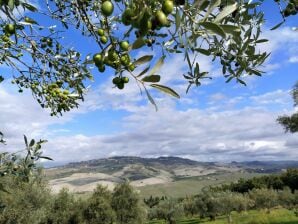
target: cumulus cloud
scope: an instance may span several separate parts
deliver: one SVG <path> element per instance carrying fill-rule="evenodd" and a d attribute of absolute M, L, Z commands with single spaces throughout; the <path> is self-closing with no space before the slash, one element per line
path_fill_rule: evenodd
<path fill-rule="evenodd" d="M 223 161 L 255 159 L 293 159 L 298 158 L 298 154 L 296 150 L 298 142 L 294 140 L 297 135 L 285 134 L 280 126 L 276 123 L 275 119 L 278 114 L 266 110 L 250 108 L 229 111 L 215 112 L 206 110 L 192 109 L 183 111 L 179 111 L 168 105 L 164 105 L 162 109 L 157 113 L 151 112 L 146 109 L 135 114 L 125 117 L 125 132 L 109 135 L 104 135 L 90 136 L 80 135 L 69 137 L 60 137 L 51 140 L 47 147 L 46 152 L 52 156 L 58 161 L 67 159 L 74 160 L 91 159 L 119 155 L 125 156 L 129 155 L 144 156 L 148 157 L 165 155 L 172 156 L 190 156 L 194 159 L 206 161 L 214 160 Z"/>

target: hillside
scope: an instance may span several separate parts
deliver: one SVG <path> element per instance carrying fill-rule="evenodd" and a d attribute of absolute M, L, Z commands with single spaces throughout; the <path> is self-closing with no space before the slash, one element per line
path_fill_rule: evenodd
<path fill-rule="evenodd" d="M 298 167 L 298 162 L 257 162 L 259 161 L 247 162 L 218 163 L 212 162 L 202 162 L 176 157 L 143 158 L 139 157 L 112 157 L 110 158 L 92 160 L 72 163 L 62 166 L 46 169 L 46 175 L 54 192 L 58 192 L 61 188 L 66 187 L 75 192 L 91 192 L 97 184 L 107 185 L 111 190 L 115 184 L 125 180 L 129 180 L 133 186 L 139 189 L 144 196 L 147 196 L 154 193 L 158 195 L 181 196 L 188 194 L 198 193 L 203 188 L 208 186 L 237 180 L 241 177 L 247 178 L 265 173 L 280 172 L 284 169 L 290 167 Z"/>

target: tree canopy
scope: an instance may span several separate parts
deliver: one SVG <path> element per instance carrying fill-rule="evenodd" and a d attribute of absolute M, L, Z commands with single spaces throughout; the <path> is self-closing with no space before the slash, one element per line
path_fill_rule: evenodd
<path fill-rule="evenodd" d="M 227 82 L 233 79 L 244 85 L 243 75 L 262 75 L 260 67 L 266 60 L 270 53 L 260 51 L 258 46 L 269 40 L 262 38 L 261 32 L 264 21 L 264 12 L 258 8 L 264 1 L 228 0 L 210 0 L 196 1 L 166 0 L 162 1 L 146 0 L 139 1 L 109 0 L 96 1 L 88 0 L 68 0 L 42 1 L 38 7 L 29 2 L 18 0 L 3 0 L 1 4 L 1 59 L 1 63 L 13 69 L 14 73 L 6 78 L 13 78 L 12 83 L 17 85 L 20 93 L 25 88 L 29 88 L 41 107 L 50 108 L 52 115 L 59 115 L 77 106 L 87 92 L 86 83 L 94 78 L 95 72 L 91 69 L 94 65 L 100 72 L 104 72 L 108 68 L 114 72 L 113 84 L 122 90 L 130 78 L 136 80 L 139 87 L 146 92 L 151 103 L 156 104 L 146 88 L 152 87 L 176 97 L 180 96 L 169 87 L 158 84 L 163 76 L 157 72 L 159 68 L 163 63 L 165 58 L 175 54 L 183 54 L 185 62 L 188 66 L 188 70 L 183 75 L 189 84 L 187 92 L 192 85 L 199 86 L 203 78 L 210 78 L 208 72 L 202 70 L 197 59 L 200 54 L 209 56 L 214 61 L 220 62 L 223 74 Z M 93 39 L 96 44 L 96 51 L 86 55 L 63 42 L 64 30 L 78 30 L 82 36 Z M 278 28 L 284 21 L 286 17 L 297 14 L 297 0 L 284 1 L 274 0 L 273 4 L 280 8 L 282 22 L 272 29 Z M 137 51 L 154 49 L 154 53 L 135 58 Z M 37 19 L 40 15 L 49 19 L 53 25 L 41 24 Z M 138 66 L 143 68 L 141 72 L 135 73 Z"/>
<path fill-rule="evenodd" d="M 298 132 L 298 112 L 296 112 L 289 116 L 285 115 L 284 116 L 280 116 L 277 120 L 284 128 L 286 132 L 292 132 L 290 133 Z M 298 104 L 298 81 L 294 86 L 292 92 L 292 97 L 294 101 L 294 106 L 295 108 Z"/>

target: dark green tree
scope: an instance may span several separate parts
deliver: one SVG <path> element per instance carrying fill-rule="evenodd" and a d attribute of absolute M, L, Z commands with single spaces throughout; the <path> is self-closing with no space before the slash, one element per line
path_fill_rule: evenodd
<path fill-rule="evenodd" d="M 103 224 L 111 224 L 114 222 L 115 218 L 115 213 L 112 208 L 111 206 L 112 198 L 112 194 L 107 188 L 100 185 L 98 185 L 89 199 L 87 200 L 86 205 L 83 212 L 84 219 L 87 223 L 94 224 L 100 223 Z"/>
<path fill-rule="evenodd" d="M 286 132 L 290 132 L 293 133 L 298 132 L 298 112 L 295 113 L 289 116 L 287 115 L 282 116 L 278 117 L 277 121 L 283 126 Z M 292 92 L 292 97 L 294 101 L 294 107 L 298 106 L 298 81 L 294 86 Z"/>
<path fill-rule="evenodd" d="M 129 183 L 129 182 L 126 181 L 117 185 L 116 185 L 112 195 L 112 201 L 111 203 L 112 207 L 116 214 L 116 217 L 117 223 L 122 224 L 140 224 L 144 223 L 146 216 L 144 208 L 142 206 L 138 195 L 133 188 Z"/>
<path fill-rule="evenodd" d="M 176 224 L 179 218 L 180 220 L 183 216 L 184 214 L 183 205 L 176 200 L 172 199 L 168 199 L 160 202 L 159 205 L 154 208 L 154 210 L 155 218 L 164 220 L 169 224 Z"/>

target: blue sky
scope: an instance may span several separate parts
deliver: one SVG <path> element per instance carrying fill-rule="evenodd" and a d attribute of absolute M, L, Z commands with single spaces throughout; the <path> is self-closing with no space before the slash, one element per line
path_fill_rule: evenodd
<path fill-rule="evenodd" d="M 298 159 L 298 134 L 285 134 L 282 129 L 275 121 L 278 115 L 292 113 L 295 109 L 290 94 L 290 89 L 298 79 L 298 32 L 291 30 L 293 26 L 298 26 L 297 17 L 291 18 L 279 30 L 273 31 L 268 30 L 281 20 L 277 7 L 269 1 L 265 1 L 264 6 L 267 21 L 264 25 L 263 36 L 271 41 L 262 46 L 262 49 L 273 53 L 263 69 L 267 73 L 262 77 L 246 77 L 247 87 L 242 86 L 233 82 L 226 84 L 220 73 L 219 67 L 204 56 L 199 59 L 201 69 L 208 71 L 214 77 L 212 81 L 204 82 L 201 87 L 194 88 L 186 95 L 187 82 L 183 79 L 182 74 L 187 71 L 181 55 L 173 56 L 167 59 L 160 72 L 162 79 L 161 83 L 171 86 L 181 95 L 181 99 L 177 100 L 151 90 L 160 109 L 156 112 L 145 96 L 140 94 L 136 84 L 131 81 L 123 91 L 113 88 L 111 81 L 113 73 L 108 71 L 103 74 L 94 71 L 95 80 L 85 102 L 79 108 L 59 118 L 52 118 L 34 102 L 29 92 L 18 94 L 16 89 L 6 81 L 0 85 L 0 113 L 1 131 L 5 132 L 8 145 L 3 149 L 12 151 L 23 148 L 22 141 L 23 134 L 33 138 L 42 138 L 50 140 L 45 147 L 45 153 L 53 158 L 58 162 L 76 161 L 120 155 L 132 155 L 149 157 L 166 156 L 180 156 L 205 161 L 260 160 L 275 160 Z M 66 34 L 65 43 L 71 43 L 85 54 L 96 52 L 93 41 L 86 39 L 82 40 L 78 33 L 71 32 Z M 149 52 L 138 52 L 139 56 Z M 2 68 L 2 72 L 8 72 Z"/>

